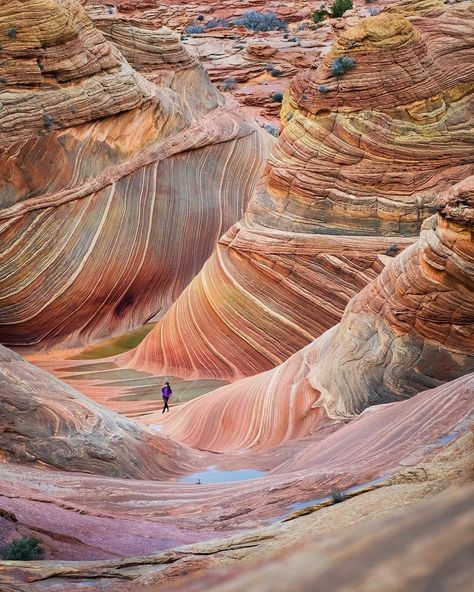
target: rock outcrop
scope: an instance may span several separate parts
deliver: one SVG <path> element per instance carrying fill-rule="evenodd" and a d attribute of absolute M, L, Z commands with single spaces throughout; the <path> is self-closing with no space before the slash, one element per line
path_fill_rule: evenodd
<path fill-rule="evenodd" d="M 438 214 L 425 221 L 419 241 L 405 250 L 390 263 L 376 279 L 351 300 L 340 323 L 278 367 L 265 373 L 236 382 L 180 407 L 166 423 L 166 431 L 174 437 L 197 447 L 216 451 L 271 447 L 286 440 L 308 435 L 331 421 L 350 418 L 370 405 L 397 401 L 474 371 L 474 277 L 472 265 L 474 254 L 473 232 L 474 224 L 474 178 L 471 177 L 452 188 Z"/>
<path fill-rule="evenodd" d="M 281 115 L 285 126 L 243 219 L 221 238 L 212 257 L 166 315 L 135 351 L 121 360 L 135 368 L 189 377 L 211 377 L 232 380 L 266 370 L 278 365 L 339 321 L 348 301 L 380 273 L 385 262 L 415 240 L 424 219 L 437 208 L 437 195 L 471 173 L 474 160 L 470 131 L 472 114 L 472 64 L 467 63 L 473 52 L 462 33 L 472 32 L 472 19 L 461 19 L 467 10 L 443 13 L 442 44 L 423 18 L 419 28 L 406 19 L 390 15 L 364 19 L 360 24 L 344 32 L 318 67 L 296 76 L 284 101 Z M 350 66 L 342 75 L 334 65 L 343 57 Z"/>
<path fill-rule="evenodd" d="M 0 462 L 26 463 L 30 465 L 125 478 L 167 478 L 190 469 L 194 466 L 191 452 L 186 448 L 146 429 L 132 421 L 100 406 L 55 378 L 25 361 L 19 355 L 0 345 Z"/>
<path fill-rule="evenodd" d="M 161 316 L 207 260 L 219 236 L 242 215 L 273 139 L 214 89 L 202 67 L 185 53 L 176 36 L 166 29 L 148 31 L 121 23 L 101 24 L 106 37 L 93 24 L 82 7 L 73 0 L 29 0 L 25 2 L 2 2 L 0 13 L 1 58 L 0 125 L 0 340 L 6 345 L 44 347 L 76 347 L 136 327 L 148 319 Z M 117 47 L 150 74 L 150 81 L 132 68 Z"/>

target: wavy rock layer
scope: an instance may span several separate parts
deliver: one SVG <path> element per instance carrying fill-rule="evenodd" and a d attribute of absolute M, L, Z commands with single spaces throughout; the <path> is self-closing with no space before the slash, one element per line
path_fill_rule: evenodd
<path fill-rule="evenodd" d="M 454 187 L 440 214 L 426 220 L 418 242 L 405 250 L 388 265 L 379 276 L 348 304 L 341 322 L 276 369 L 226 386 L 179 408 L 165 423 L 167 433 L 196 447 L 219 451 L 253 447 L 268 448 L 286 440 L 307 435 L 329 421 L 327 417 L 344 419 L 360 412 L 369 405 L 392 402 L 409 397 L 424 389 L 436 386 L 474 370 L 474 288 L 472 263 L 474 256 L 473 230 L 474 218 L 474 177 Z"/>
<path fill-rule="evenodd" d="M 381 271 L 382 263 L 413 241 L 423 221 L 436 207 L 436 194 L 470 174 L 474 157 L 470 133 L 472 111 L 472 64 L 467 64 L 466 55 L 474 56 L 463 35 L 472 32 L 472 21 L 449 11 L 443 14 L 442 50 L 426 21 L 419 29 L 404 18 L 387 16 L 366 19 L 359 25 L 344 32 L 318 68 L 297 76 L 283 104 L 282 117 L 286 124 L 267 166 L 265 176 L 252 198 L 244 218 L 221 239 L 213 256 L 164 318 L 132 355 L 125 356 L 124 362 L 136 368 L 179 375 L 234 379 L 272 368 L 335 324 L 341 317 L 347 302 Z M 355 68 L 340 77 L 331 73 L 332 61 L 344 55 L 355 60 Z"/>
<path fill-rule="evenodd" d="M 0 114 L 0 244 L 0 338 L 5 345 L 77 346 L 127 330 L 166 310 L 206 261 L 219 236 L 241 216 L 272 140 L 232 105 L 225 105 L 200 66 L 185 54 L 176 37 L 167 30 L 143 33 L 118 26 L 109 37 L 128 50 L 139 61 L 149 54 L 154 77 L 164 77 L 159 87 L 135 72 L 114 45 L 108 42 L 77 3 L 72 1 L 29 0 L 26 11 L 22 3 L 8 3 L 0 17 L 0 28 L 7 40 L 0 51 L 7 57 L 0 67 L 13 72 L 6 90 L 0 88 L 2 107 Z"/>
<path fill-rule="evenodd" d="M 124 478 L 161 478 L 188 470 L 193 466 L 191 453 L 186 448 L 161 436 L 155 435 L 127 418 L 101 407 L 50 375 L 26 362 L 17 354 L 0 345 L 0 457 L 3 462 L 22 462 L 72 471 L 77 471 Z"/>

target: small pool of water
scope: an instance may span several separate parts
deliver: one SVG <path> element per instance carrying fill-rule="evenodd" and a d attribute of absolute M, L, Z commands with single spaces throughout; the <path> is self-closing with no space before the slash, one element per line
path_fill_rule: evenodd
<path fill-rule="evenodd" d="M 230 482 L 242 481 L 259 478 L 264 476 L 265 472 L 260 471 L 253 469 L 242 469 L 227 471 L 219 470 L 214 467 L 208 467 L 207 471 L 198 472 L 183 476 L 178 480 L 180 483 L 209 484 L 225 483 Z"/>
<path fill-rule="evenodd" d="M 455 433 L 448 433 L 438 439 L 434 444 L 436 446 L 443 446 L 450 443 L 458 437 L 459 437 L 459 434 Z"/>

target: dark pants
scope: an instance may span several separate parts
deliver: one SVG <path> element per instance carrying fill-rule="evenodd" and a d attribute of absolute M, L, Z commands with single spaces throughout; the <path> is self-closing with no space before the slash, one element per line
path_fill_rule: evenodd
<path fill-rule="evenodd" d="M 163 398 L 164 406 L 162 412 L 163 414 L 167 409 L 169 413 L 169 411 L 168 398 L 166 397 L 161 397 Z"/>

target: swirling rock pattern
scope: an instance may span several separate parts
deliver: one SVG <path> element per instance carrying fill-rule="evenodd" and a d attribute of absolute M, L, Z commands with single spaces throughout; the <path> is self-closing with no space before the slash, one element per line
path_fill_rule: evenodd
<path fill-rule="evenodd" d="M 436 209 L 437 194 L 471 173 L 474 154 L 470 133 L 472 113 L 472 65 L 466 61 L 473 51 L 466 38 L 472 31 L 472 19 L 462 19 L 457 10 L 443 14 L 442 48 L 425 20 L 419 29 L 406 19 L 392 15 L 369 18 L 344 32 L 316 70 L 312 69 L 296 77 L 284 102 L 281 119 L 286 124 L 242 220 L 224 235 L 209 261 L 167 314 L 134 353 L 122 359 L 132 367 L 187 377 L 211 377 L 231 380 L 273 368 L 340 320 L 347 302 L 381 271 L 384 262 L 415 240 L 423 220 Z M 332 73 L 331 64 L 342 55 L 355 60 L 356 67 L 340 77 Z"/>
<path fill-rule="evenodd" d="M 272 447 L 284 441 L 309 434 L 335 420 L 351 417 L 371 405 L 396 401 L 474 371 L 474 277 L 473 270 L 474 178 L 470 177 L 453 188 L 439 214 L 426 220 L 418 242 L 405 250 L 388 265 L 379 276 L 350 301 L 340 323 L 275 369 L 221 388 L 181 407 L 165 423 L 167 433 L 196 447 L 217 451 Z"/>
<path fill-rule="evenodd" d="M 71 471 L 76 471 L 125 478 L 162 478 L 179 473 L 194 466 L 191 453 L 188 449 L 161 436 L 154 434 L 131 420 L 103 408 L 50 375 L 23 360 L 19 355 L 0 345 L 0 457 L 3 462 L 21 462 Z"/>
<path fill-rule="evenodd" d="M 133 70 L 120 53 L 93 24 L 81 6 L 73 1 L 28 0 L 26 10 L 23 3 L 10 2 L 0 14 L 0 28 L 8 39 L 0 51 L 8 56 L 0 67 L 19 75 L 8 79 L 7 89 L 0 88 L 1 101 L 0 118 L 0 243 L 0 338 L 4 344 L 31 346 L 78 346 L 130 329 L 155 316 L 161 316 L 207 260 L 219 236 L 241 216 L 273 139 L 231 104 L 225 104 L 199 65 L 186 55 L 175 36 L 165 29 L 138 35 L 137 28 L 130 31 L 119 22 L 108 37 L 141 62 L 150 56 L 150 67 L 158 78 L 163 73 L 163 85 L 157 86 Z M 176 57 L 176 76 L 170 73 Z"/>

